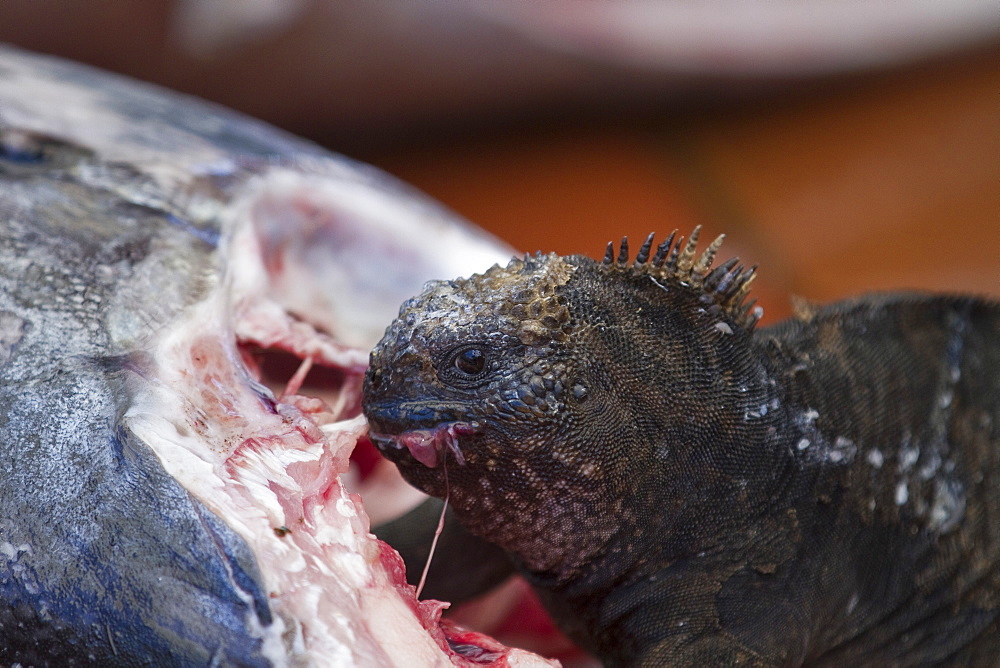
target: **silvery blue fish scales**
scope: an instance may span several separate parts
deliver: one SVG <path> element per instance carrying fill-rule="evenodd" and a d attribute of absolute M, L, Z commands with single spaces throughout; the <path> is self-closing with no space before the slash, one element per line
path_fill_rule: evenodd
<path fill-rule="evenodd" d="M 201 664 L 449 664 L 454 655 L 436 621 L 440 608 L 416 601 L 404 584 L 394 554 L 370 536 L 364 508 L 338 481 L 365 423 L 357 414 L 361 377 L 368 350 L 405 296 L 433 276 L 453 275 L 503 258 L 509 251 L 388 177 L 250 120 L 197 101 L 60 61 L 0 47 L 0 626 L 0 663 Z M 322 401 L 264 387 L 252 351 L 272 347 L 337 370 L 343 381 Z M 513 651 L 529 664 L 536 658 Z"/>

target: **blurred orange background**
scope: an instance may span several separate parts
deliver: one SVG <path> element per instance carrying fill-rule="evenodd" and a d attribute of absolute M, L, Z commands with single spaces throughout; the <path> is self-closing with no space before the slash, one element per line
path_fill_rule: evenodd
<path fill-rule="evenodd" d="M 789 293 L 820 302 L 870 290 L 911 289 L 972 292 L 1000 296 L 1000 65 L 996 50 L 953 56 L 872 75 L 839 78 L 734 105 L 689 109 L 636 123 L 582 124 L 523 129 L 414 150 L 372 153 L 368 159 L 432 195 L 521 250 L 602 255 L 606 242 L 624 235 L 640 241 L 652 230 L 661 237 L 677 227 L 685 234 L 696 224 L 704 224 L 703 238 L 726 232 L 725 250 L 761 267 L 754 289 L 770 322 L 789 313 Z"/>

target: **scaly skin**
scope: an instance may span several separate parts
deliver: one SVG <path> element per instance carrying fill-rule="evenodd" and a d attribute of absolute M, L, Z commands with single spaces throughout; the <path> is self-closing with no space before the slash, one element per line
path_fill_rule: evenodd
<path fill-rule="evenodd" d="M 729 264 L 709 270 L 719 240 L 697 258 L 693 236 L 686 246 L 668 239 L 651 261 L 648 241 L 633 264 L 623 250 L 599 263 L 584 257 L 535 256 L 462 280 L 433 283 L 404 306 L 371 356 L 363 403 L 374 441 L 414 486 L 449 500 L 465 529 L 500 546 L 534 586 L 563 629 L 610 665 L 693 665 L 982 665 L 1000 653 L 1000 304 L 972 298 L 913 295 L 874 296 L 803 312 L 791 321 L 760 330 L 745 297 L 753 273 Z"/>

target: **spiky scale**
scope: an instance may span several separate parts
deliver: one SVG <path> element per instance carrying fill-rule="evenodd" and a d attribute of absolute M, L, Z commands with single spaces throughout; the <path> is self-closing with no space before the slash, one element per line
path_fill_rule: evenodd
<path fill-rule="evenodd" d="M 613 242 L 609 241 L 607 245 L 606 252 L 603 260 L 603 264 L 609 265 L 613 263 L 614 259 L 614 254 L 615 250 Z"/>
<path fill-rule="evenodd" d="M 672 247 L 674 240 L 678 230 L 674 229 L 670 234 L 659 246 L 652 263 L 656 266 L 663 266 L 666 259 L 667 255 Z"/>
<path fill-rule="evenodd" d="M 672 245 L 664 266 L 672 270 L 676 269 L 678 264 L 678 258 L 681 246 L 684 240 L 684 236 L 679 236 L 674 244 Z"/>
<path fill-rule="evenodd" d="M 635 264 L 640 265 L 644 264 L 648 261 L 655 233 L 650 233 L 642 245 L 636 257 Z"/>
<path fill-rule="evenodd" d="M 678 270 L 690 276 L 690 272 L 694 263 L 695 253 L 700 232 L 702 226 L 696 226 L 691 233 L 687 243 L 677 260 L 677 266 Z"/>
<path fill-rule="evenodd" d="M 732 269 L 738 262 L 738 258 L 730 258 L 726 262 L 712 270 L 706 277 L 703 284 L 705 289 L 709 291 L 715 291 L 718 289 L 726 275 L 728 275 Z"/>
<path fill-rule="evenodd" d="M 717 237 L 702 254 L 695 263 L 692 269 L 692 274 L 703 276 L 707 273 L 713 262 L 717 252 L 721 246 L 725 238 L 724 234 Z"/>
<path fill-rule="evenodd" d="M 623 237 L 621 241 L 620 249 L 617 260 L 617 264 L 620 266 L 624 266 L 627 263 L 629 255 L 629 250 L 627 237 Z"/>

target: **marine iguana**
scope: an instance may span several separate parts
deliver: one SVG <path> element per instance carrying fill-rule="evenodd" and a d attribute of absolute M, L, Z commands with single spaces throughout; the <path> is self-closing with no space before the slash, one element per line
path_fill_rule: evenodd
<path fill-rule="evenodd" d="M 673 234 L 653 251 L 651 234 L 631 262 L 626 239 L 600 263 L 586 257 L 536 254 L 464 279 L 428 283 L 420 295 L 406 302 L 371 355 L 362 401 L 372 440 L 414 486 L 449 501 L 463 527 L 503 549 L 569 635 L 610 665 L 984 665 L 1000 656 L 1000 303 L 969 297 L 887 293 L 799 311 L 794 319 L 756 329 L 760 312 L 746 296 L 756 271 L 733 260 L 711 269 L 722 236 L 697 255 L 697 228 L 686 243 Z"/>

